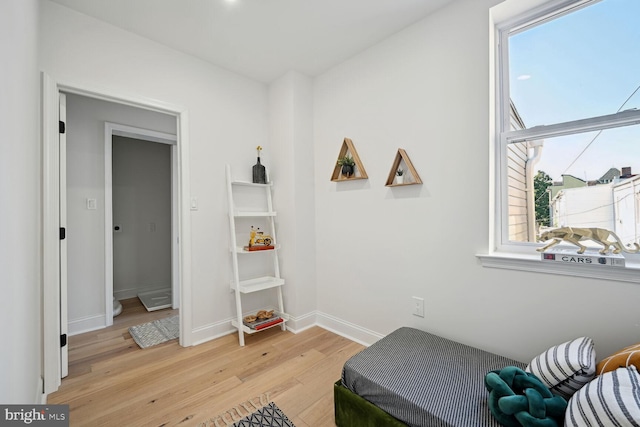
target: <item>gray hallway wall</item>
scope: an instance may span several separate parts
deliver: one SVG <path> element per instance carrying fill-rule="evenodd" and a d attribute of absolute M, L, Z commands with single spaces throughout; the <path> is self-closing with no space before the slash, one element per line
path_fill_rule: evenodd
<path fill-rule="evenodd" d="M 157 289 L 171 288 L 171 164 L 170 145 L 114 136 L 112 154 L 113 173 L 112 184 L 113 206 L 113 223 L 121 228 L 113 234 L 114 292 L 116 299 L 133 298 L 140 292 Z"/>
<path fill-rule="evenodd" d="M 68 262 L 68 319 L 70 335 L 100 328 L 106 326 L 105 299 L 105 146 L 104 136 L 105 122 L 115 123 L 174 134 L 176 133 L 176 118 L 173 116 L 76 95 L 67 94 L 67 172 Z M 87 208 L 87 199 L 96 199 L 96 210 L 91 210 Z"/>

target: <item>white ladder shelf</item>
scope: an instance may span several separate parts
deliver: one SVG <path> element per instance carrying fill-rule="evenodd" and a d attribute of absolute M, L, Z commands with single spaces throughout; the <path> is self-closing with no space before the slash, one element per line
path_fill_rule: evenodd
<path fill-rule="evenodd" d="M 230 236 L 230 249 L 232 256 L 232 263 L 233 277 L 230 283 L 231 290 L 235 292 L 236 318 L 231 321 L 232 325 L 237 329 L 240 347 L 245 345 L 244 333 L 251 334 L 278 326 L 284 331 L 286 328 L 285 324 L 290 317 L 285 313 L 282 292 L 282 287 L 285 282 L 280 275 L 278 253 L 279 247 L 276 235 L 275 223 L 276 213 L 273 209 L 272 192 L 272 183 L 260 184 L 233 180 L 230 166 L 226 164 L 226 178 L 227 184 Z M 242 306 L 242 295 L 267 290 L 275 290 L 277 297 L 277 313 L 284 321 L 261 329 L 252 329 L 243 324 L 244 312 Z M 240 218 L 258 218 L 266 224 L 274 249 L 251 251 L 245 249 L 244 242 L 238 243 L 238 236 L 243 234 L 237 230 L 236 221 Z M 265 275 L 248 279 L 240 279 L 240 268 L 239 257 L 255 257 L 271 256 L 272 262 L 272 267 L 270 272 Z M 255 204 L 249 207 L 245 206 L 237 206 L 236 194 L 240 191 L 244 191 L 244 195 L 255 200 L 259 199 L 256 204 L 263 203 L 257 209 Z"/>

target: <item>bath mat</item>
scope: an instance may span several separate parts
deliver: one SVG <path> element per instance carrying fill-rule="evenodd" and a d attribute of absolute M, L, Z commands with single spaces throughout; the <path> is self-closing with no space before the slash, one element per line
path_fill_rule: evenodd
<path fill-rule="evenodd" d="M 165 289 L 143 292 L 138 293 L 138 297 L 141 303 L 145 306 L 146 310 L 150 312 L 162 309 L 172 307 L 172 292 L 170 288 Z"/>
<path fill-rule="evenodd" d="M 179 337 L 179 315 L 172 316 L 135 326 L 129 328 L 129 332 L 136 343 L 142 348 L 147 348 Z"/>
<path fill-rule="evenodd" d="M 262 395 L 244 402 L 204 423 L 202 423 L 197 427 L 296 427 L 277 406 L 274 402 L 267 403 L 270 395 L 266 393 Z"/>

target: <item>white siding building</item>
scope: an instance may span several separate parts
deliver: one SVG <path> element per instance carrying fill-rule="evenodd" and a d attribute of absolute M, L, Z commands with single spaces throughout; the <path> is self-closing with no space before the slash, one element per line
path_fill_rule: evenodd
<path fill-rule="evenodd" d="M 542 149 L 542 141 L 527 141 L 510 144 L 507 149 L 508 179 L 508 206 L 509 228 L 509 240 L 515 241 L 534 242 L 536 234 L 534 188 L 535 165 Z M 512 101 L 510 107 L 510 130 L 526 129 L 525 124 Z"/>
<path fill-rule="evenodd" d="M 613 208 L 615 221 L 613 229 L 622 240 L 625 245 L 631 242 L 638 242 L 640 235 L 640 176 L 636 176 L 613 185 Z"/>
<path fill-rule="evenodd" d="M 596 227 L 614 231 L 620 238 L 625 245 L 639 241 L 640 237 L 640 175 L 621 181 L 617 179 L 611 183 L 585 187 L 566 189 L 561 190 L 551 202 L 553 227 Z"/>
<path fill-rule="evenodd" d="M 614 230 L 614 217 L 612 183 L 594 186 L 582 187 L 565 189 L 561 190 L 551 202 L 552 214 L 552 227 L 558 227 L 568 226 L 571 227 L 593 227 L 604 228 L 610 230 Z"/>

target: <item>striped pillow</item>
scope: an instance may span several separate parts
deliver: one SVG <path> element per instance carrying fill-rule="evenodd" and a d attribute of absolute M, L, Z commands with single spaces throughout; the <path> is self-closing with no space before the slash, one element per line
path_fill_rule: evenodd
<path fill-rule="evenodd" d="M 624 348 L 602 360 L 597 365 L 596 375 L 599 375 L 616 369 L 620 367 L 626 367 L 633 365 L 640 369 L 640 343 L 634 345 Z"/>
<path fill-rule="evenodd" d="M 567 410 L 565 414 L 565 427 L 600 426 L 637 426 L 640 419 L 640 375 L 635 366 L 631 365 L 627 368 L 619 368 L 613 371 L 607 372 L 595 379 L 573 395 L 569 401 Z"/>
<path fill-rule="evenodd" d="M 540 379 L 548 386 L 552 393 L 557 394 L 568 399 L 577 391 L 595 377 L 596 363 L 596 354 L 592 339 L 588 337 L 582 337 L 553 347 L 533 359 L 524 371 L 532 373 Z"/>

